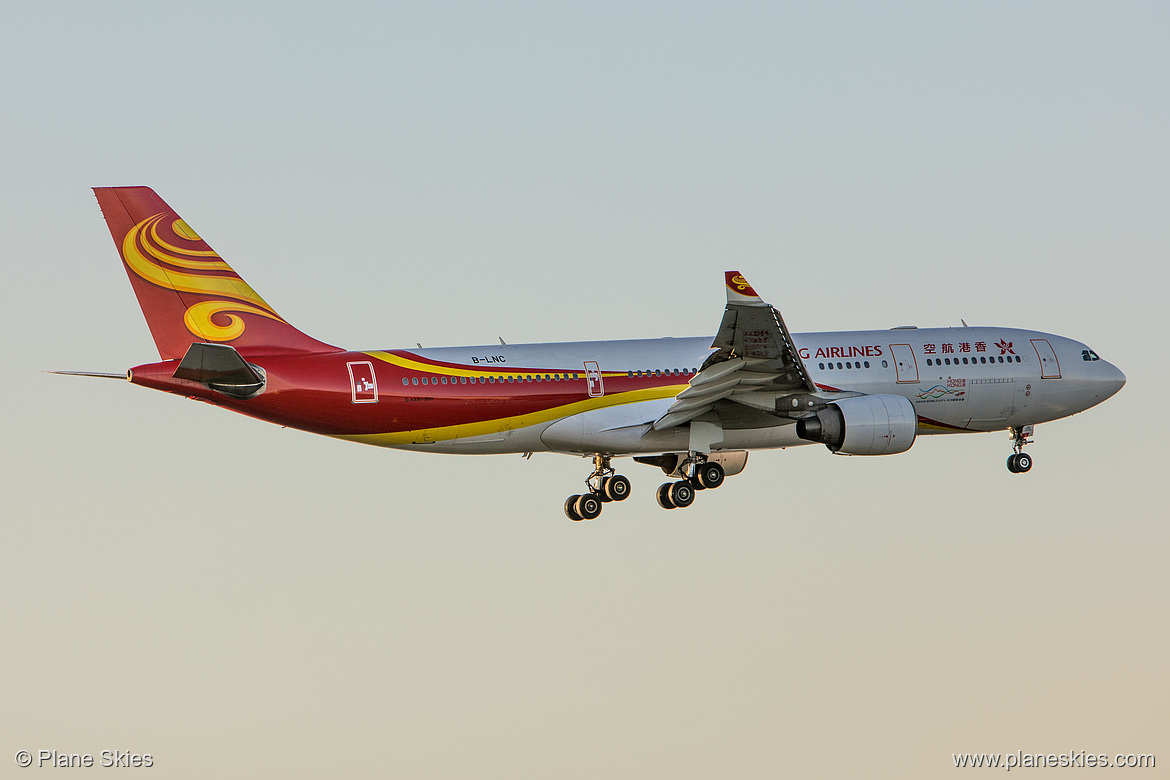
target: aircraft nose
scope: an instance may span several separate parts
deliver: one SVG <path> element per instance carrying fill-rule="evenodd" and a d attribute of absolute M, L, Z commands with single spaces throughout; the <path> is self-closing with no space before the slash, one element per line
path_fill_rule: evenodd
<path fill-rule="evenodd" d="M 1112 364 L 1105 361 L 1101 361 L 1096 382 L 1101 400 L 1105 400 L 1118 392 L 1126 384 L 1126 378 L 1123 372 Z"/>

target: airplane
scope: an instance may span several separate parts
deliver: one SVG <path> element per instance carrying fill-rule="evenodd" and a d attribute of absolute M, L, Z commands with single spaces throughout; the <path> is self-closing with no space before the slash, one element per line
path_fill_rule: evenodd
<path fill-rule="evenodd" d="M 691 506 L 698 491 L 714 489 L 744 470 L 749 451 L 819 443 L 840 455 L 873 456 L 907 452 L 919 435 L 1010 431 L 1013 451 L 1006 464 L 1013 474 L 1029 473 L 1033 460 L 1024 451 L 1037 425 L 1085 411 L 1117 393 L 1126 382 L 1124 374 L 1083 343 L 1050 333 L 998 327 L 917 328 L 792 334 L 778 310 L 763 300 L 739 271 L 725 271 L 726 307 L 714 337 L 572 342 L 352 351 L 313 339 L 284 320 L 149 187 L 98 187 L 96 197 L 162 359 L 115 374 L 70 371 L 54 373 L 123 378 L 134 384 L 202 401 L 272 423 L 359 443 L 421 452 L 482 454 L 553 452 L 593 458 L 585 491 L 568 497 L 563 512 L 574 521 L 596 519 L 606 503 L 624 501 L 631 493 L 631 481 L 612 466 L 619 456 L 660 468 L 670 478 L 656 490 L 657 503 L 666 510 Z"/>

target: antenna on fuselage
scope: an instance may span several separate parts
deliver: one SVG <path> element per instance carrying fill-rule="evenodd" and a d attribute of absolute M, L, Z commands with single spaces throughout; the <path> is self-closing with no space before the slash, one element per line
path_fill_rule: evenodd
<path fill-rule="evenodd" d="M 964 328 L 969 327 L 965 321 L 965 319 L 961 318 L 961 320 L 960 320 Z"/>
<path fill-rule="evenodd" d="M 507 346 L 506 342 L 504 341 L 502 337 L 498 337 L 501 346 Z"/>

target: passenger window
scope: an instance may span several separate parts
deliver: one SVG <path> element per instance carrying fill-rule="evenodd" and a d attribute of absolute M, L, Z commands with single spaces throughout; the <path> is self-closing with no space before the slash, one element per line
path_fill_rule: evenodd
<path fill-rule="evenodd" d="M 404 386 L 408 386 L 409 384 L 409 379 L 405 377 L 403 377 L 402 382 Z"/>
<path fill-rule="evenodd" d="M 882 363 L 882 367 L 884 368 L 888 368 L 888 362 L 887 360 L 883 360 Z"/>
<path fill-rule="evenodd" d="M 846 362 L 846 368 L 848 369 L 852 369 L 853 367 L 851 362 Z"/>
<path fill-rule="evenodd" d="M 418 377 L 412 377 L 411 380 L 412 385 L 418 386 L 417 385 L 419 384 Z"/>
<path fill-rule="evenodd" d="M 826 365 L 828 365 L 828 369 L 831 370 L 835 367 L 834 366 L 832 363 L 830 363 Z"/>
<path fill-rule="evenodd" d="M 819 369 L 821 370 L 825 370 L 825 365 L 822 361 L 822 363 L 819 363 Z"/>
<path fill-rule="evenodd" d="M 864 367 L 867 369 L 870 368 L 870 364 L 869 361 L 865 361 L 864 363 Z"/>
<path fill-rule="evenodd" d="M 842 369 L 842 363 L 840 362 L 839 361 L 836 365 L 838 370 Z"/>

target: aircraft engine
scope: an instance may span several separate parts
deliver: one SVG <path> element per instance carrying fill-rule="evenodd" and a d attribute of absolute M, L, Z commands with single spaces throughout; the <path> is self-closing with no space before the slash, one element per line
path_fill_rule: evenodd
<path fill-rule="evenodd" d="M 886 394 L 874 394 L 838 400 L 812 416 L 797 420 L 796 434 L 804 440 L 826 444 L 832 452 L 853 455 L 880 455 L 901 453 L 909 450 L 915 439 L 917 428 L 917 415 L 911 402 L 902 396 Z"/>

